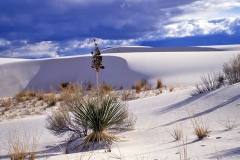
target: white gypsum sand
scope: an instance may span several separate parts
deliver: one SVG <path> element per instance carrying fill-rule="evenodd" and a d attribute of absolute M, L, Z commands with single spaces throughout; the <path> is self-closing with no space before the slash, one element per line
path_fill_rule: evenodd
<path fill-rule="evenodd" d="M 226 159 L 236 160 L 240 159 L 240 136 L 240 127 L 237 126 L 228 132 L 219 122 L 223 120 L 235 120 L 240 112 L 240 84 L 236 84 L 231 86 L 223 87 L 217 90 L 190 97 L 190 89 L 177 90 L 142 99 L 128 101 L 129 109 L 138 117 L 135 129 L 117 134 L 120 138 L 119 142 L 113 145 L 112 152 L 106 153 L 104 149 L 68 154 L 63 154 L 65 137 L 54 137 L 45 127 L 45 121 L 46 115 L 35 116 L 19 119 L 6 120 L 0 123 L 0 159 L 9 159 L 3 145 L 7 140 L 9 130 L 14 127 L 20 130 L 24 127 L 28 133 L 32 133 L 37 130 L 40 137 L 38 144 L 38 150 L 37 159 L 63 160 L 66 159 L 113 159 L 119 157 L 126 160 L 143 159 L 161 159 L 174 160 L 179 159 L 179 149 L 183 149 L 182 141 L 176 142 L 170 133 L 175 129 L 177 125 L 182 127 L 185 142 L 187 145 L 187 153 L 189 158 L 196 159 L 216 159 L 216 152 L 223 160 Z M 119 79 L 127 85 L 132 85 L 134 80 L 138 80 L 142 78 L 146 78 L 156 85 L 156 79 L 161 78 L 164 84 L 168 83 L 174 85 L 194 85 L 200 81 L 199 76 L 203 73 L 217 70 L 220 71 L 224 62 L 228 62 L 232 55 L 239 53 L 234 48 L 234 51 L 206 52 L 166 52 L 156 53 L 152 52 L 132 53 L 120 53 L 106 54 L 103 60 L 105 66 L 112 66 L 108 69 L 100 71 L 100 79 L 103 81 L 109 80 L 120 84 Z M 93 83 L 95 79 L 94 74 L 90 67 L 89 57 L 84 56 L 66 58 L 39 60 L 32 60 L 29 62 L 19 62 L 6 64 L 2 64 L 1 67 L 7 67 L 1 70 L 4 75 L 2 79 L 4 83 L 9 85 L 9 87 L 1 88 L 1 95 L 9 89 L 13 89 L 8 94 L 10 95 L 29 85 L 29 83 L 41 86 L 40 82 L 48 80 L 49 84 L 56 82 L 57 87 L 62 81 L 80 81 L 87 76 Z M 209 126 L 210 136 L 199 141 L 194 133 L 193 127 L 190 119 L 188 113 L 190 109 L 196 110 L 197 118 L 202 118 L 203 122 Z M 12 75 L 21 85 L 15 81 L 11 81 L 11 85 L 5 78 L 11 80 Z M 18 90 L 16 90 L 10 85 L 18 86 Z M 6 74 L 10 70 L 13 74 Z M 61 74 L 57 72 L 61 70 Z"/>

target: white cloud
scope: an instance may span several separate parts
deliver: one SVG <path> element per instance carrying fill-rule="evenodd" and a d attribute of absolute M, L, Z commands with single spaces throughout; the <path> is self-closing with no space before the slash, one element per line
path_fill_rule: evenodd
<path fill-rule="evenodd" d="M 0 55 L 3 55 L 9 57 L 42 57 L 43 55 L 47 57 L 58 57 L 57 51 L 58 47 L 58 46 L 50 41 L 44 41 L 39 43 L 33 44 L 29 44 L 25 41 L 23 42 L 27 44 L 18 47 L 16 46 L 11 46 L 11 48 L 7 50 L 0 52 Z"/>

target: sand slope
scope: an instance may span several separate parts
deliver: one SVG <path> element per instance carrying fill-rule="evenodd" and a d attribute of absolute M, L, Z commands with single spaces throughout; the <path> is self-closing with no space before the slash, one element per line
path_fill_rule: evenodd
<path fill-rule="evenodd" d="M 100 71 L 99 78 L 100 83 L 105 82 L 113 84 L 118 89 L 121 85 L 128 88 L 132 86 L 134 82 L 145 77 L 155 88 L 157 78 L 161 78 L 166 85 L 194 85 L 199 82 L 199 76 L 203 73 L 214 71 L 220 71 L 224 62 L 227 62 L 234 54 L 238 54 L 238 47 L 234 46 L 232 48 L 229 46 L 219 51 L 209 51 L 206 47 L 205 51 L 193 51 L 171 52 L 157 52 L 157 49 L 153 52 L 137 52 L 115 53 L 104 53 L 103 63 L 106 69 Z M 59 84 L 65 82 L 72 82 L 85 83 L 90 81 L 95 84 L 95 73 L 90 66 L 91 66 L 91 56 L 85 56 L 65 57 L 61 58 L 36 60 L 12 61 L 6 64 L 2 58 L 0 61 L 0 82 L 1 80 L 0 89 L 0 97 L 7 97 L 12 96 L 20 91 L 34 88 L 35 90 L 40 89 L 48 90 L 52 87 L 58 89 Z M 140 51 L 142 47 L 135 47 Z"/>
<path fill-rule="evenodd" d="M 193 97 L 189 97 L 189 90 L 187 89 L 169 93 L 164 93 L 157 96 L 131 101 L 129 103 L 129 110 L 133 112 L 137 117 L 137 122 L 134 130 L 123 132 L 119 134 L 120 140 L 117 144 L 114 144 L 111 153 L 106 153 L 103 149 L 87 152 L 83 152 L 72 154 L 63 154 L 65 143 L 65 137 L 55 137 L 48 132 L 45 127 L 45 116 L 38 116 L 1 122 L 0 125 L 1 131 L 0 136 L 4 143 L 7 139 L 9 130 L 15 126 L 18 129 L 23 133 L 23 125 L 30 134 L 37 130 L 40 140 L 38 146 L 38 159 L 42 159 L 46 158 L 51 160 L 78 159 L 89 159 L 93 160 L 104 159 L 116 159 L 116 156 L 129 160 L 142 159 L 162 159 L 175 160 L 179 158 L 177 143 L 170 134 L 175 129 L 176 124 L 181 126 L 186 140 L 188 156 L 194 159 L 198 159 L 202 160 L 209 159 L 216 159 L 215 155 L 216 151 L 224 159 L 238 160 L 240 158 L 239 149 L 240 140 L 239 136 L 240 132 L 240 125 L 229 131 L 218 123 L 222 120 L 226 121 L 229 117 L 230 122 L 239 116 L 240 108 L 240 96 L 239 94 L 240 84 L 235 85 L 226 87 L 210 92 Z M 202 140 L 198 141 L 193 129 L 190 119 L 186 109 L 192 109 L 199 110 L 195 117 L 200 118 L 209 126 L 210 136 Z M 7 159 L 7 156 L 3 146 L 0 148 L 1 154 L 0 158 Z M 238 118 L 238 123 L 240 123 Z M 115 156 L 115 158 L 110 157 Z"/>

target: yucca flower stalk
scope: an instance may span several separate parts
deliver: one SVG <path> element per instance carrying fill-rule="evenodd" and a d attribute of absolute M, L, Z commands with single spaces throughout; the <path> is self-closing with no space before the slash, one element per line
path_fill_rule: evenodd
<path fill-rule="evenodd" d="M 91 52 L 92 56 L 92 65 L 91 67 L 95 70 L 96 80 L 97 95 L 97 99 L 99 99 L 99 94 L 98 79 L 98 74 L 100 70 L 100 69 L 104 69 L 105 68 L 102 63 L 102 59 L 101 52 L 97 45 L 96 40 L 95 38 L 93 39 L 95 48 L 95 52 Z"/>
<path fill-rule="evenodd" d="M 118 139 L 116 136 L 109 134 L 106 130 L 114 126 L 115 124 L 123 122 L 123 120 L 127 118 L 128 114 L 127 108 L 125 103 L 119 99 L 118 99 L 114 97 L 105 97 L 100 99 L 100 101 L 93 97 L 93 98 L 84 99 L 79 105 L 74 107 L 73 110 L 73 118 L 75 123 L 81 125 L 82 122 L 86 122 L 88 127 L 91 131 L 91 133 L 84 138 L 84 142 L 83 143 L 85 146 L 90 143 L 91 144 L 102 141 L 108 144 L 112 142 L 113 141 L 117 141 Z"/>

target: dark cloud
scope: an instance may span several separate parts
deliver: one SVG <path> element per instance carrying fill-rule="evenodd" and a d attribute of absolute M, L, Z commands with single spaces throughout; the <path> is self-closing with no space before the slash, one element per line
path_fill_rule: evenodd
<path fill-rule="evenodd" d="M 183 35 L 198 35 L 206 32 L 212 34 L 222 32 L 222 29 L 216 29 L 219 24 L 225 26 L 229 25 L 229 30 L 233 33 L 240 33 L 239 28 L 239 20 L 232 21 L 228 21 L 224 18 L 211 20 L 205 22 L 216 25 L 216 27 L 210 27 L 213 25 L 200 25 L 203 23 L 196 20 L 191 20 L 191 16 L 194 12 L 194 9 L 189 11 L 186 5 L 193 4 L 199 0 L 118 0 L 108 0 L 104 1 L 88 0 L 7 0 L 2 0 L 0 3 L 0 55 L 30 57 L 37 55 L 37 57 L 63 55 L 71 55 L 89 53 L 90 47 L 84 43 L 91 43 L 91 39 L 94 37 L 105 41 L 100 44 L 102 48 L 113 45 L 123 45 L 133 44 L 137 45 L 147 41 L 158 40 L 165 37 L 172 36 L 180 37 Z M 191 12 L 189 20 L 185 23 L 180 24 L 178 18 Z M 199 7 L 197 4 L 193 7 Z M 205 3 L 205 2 L 200 0 L 200 2 Z M 171 27 L 167 28 L 168 24 Z"/>
<path fill-rule="evenodd" d="M 152 30 L 156 29 L 156 25 L 161 19 L 164 23 L 165 13 L 164 9 L 166 9 L 192 2 L 189 0 L 178 2 L 180 1 L 160 1 L 156 0 L 148 1 L 129 1 L 117 0 L 102 2 L 96 2 L 92 0 L 88 1 L 60 0 L 43 0 L 39 1 L 23 0 L 20 1 L 16 0 L 0 1 L 0 37 L 9 40 L 23 39 L 36 42 L 41 41 L 58 41 L 75 38 L 85 38 L 98 36 L 99 38 L 116 39 L 133 38 L 140 37 Z"/>

